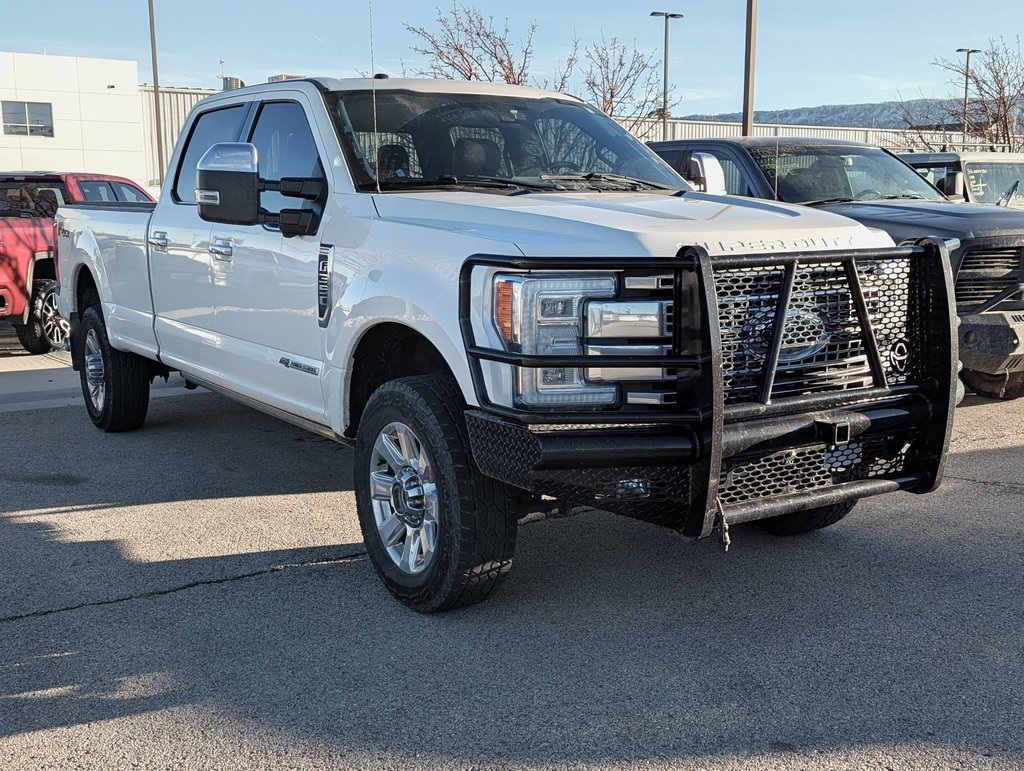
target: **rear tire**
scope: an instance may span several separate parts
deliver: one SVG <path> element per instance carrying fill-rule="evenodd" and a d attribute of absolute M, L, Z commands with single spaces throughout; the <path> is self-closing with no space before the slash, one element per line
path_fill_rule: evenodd
<path fill-rule="evenodd" d="M 110 346 L 101 312 L 99 306 L 90 306 L 83 314 L 76 335 L 76 350 L 83 394 L 90 418 L 97 427 L 107 432 L 118 432 L 136 429 L 144 423 L 148 408 L 150 389 L 148 362 L 138 355 L 117 350 Z"/>
<path fill-rule="evenodd" d="M 843 519 L 856 505 L 857 500 L 848 500 L 828 506 L 819 507 L 790 513 L 758 521 L 757 525 L 768 533 L 778 536 L 790 536 L 806 534 L 832 525 Z"/>
<path fill-rule="evenodd" d="M 988 398 L 1006 400 L 1016 399 L 1024 395 L 1024 372 L 1013 373 L 1008 376 L 1000 375 L 993 375 L 971 370 L 964 370 L 961 377 L 969 389 L 978 395 Z"/>
<path fill-rule="evenodd" d="M 68 325 L 57 312 L 56 300 L 57 282 L 49 279 L 34 282 L 30 303 L 28 323 L 14 325 L 20 343 L 30 354 L 37 355 L 44 354 L 56 349 L 63 348 L 67 335 Z"/>
<path fill-rule="evenodd" d="M 52 350 L 64 350 L 69 334 L 69 323 L 60 314 L 58 305 L 59 283 L 53 279 L 37 283 L 44 284 L 33 308 L 33 313 L 38 316 L 43 334 Z"/>
<path fill-rule="evenodd" d="M 491 594 L 511 569 L 517 525 L 507 485 L 483 475 L 473 462 L 464 420 L 461 394 L 450 379 L 436 376 L 408 377 L 383 384 L 370 396 L 358 427 L 355 451 L 355 488 L 357 509 L 366 547 L 373 566 L 392 595 L 412 609 L 426 614 L 480 602 Z"/>

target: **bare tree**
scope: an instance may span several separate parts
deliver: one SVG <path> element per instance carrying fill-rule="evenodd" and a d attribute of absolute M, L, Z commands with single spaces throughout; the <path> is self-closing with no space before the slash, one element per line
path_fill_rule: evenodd
<path fill-rule="evenodd" d="M 564 62 L 560 61 L 556 63 L 555 77 L 553 81 L 544 80 L 537 82 L 539 86 L 545 89 L 563 93 L 571 90 L 571 80 L 579 59 L 579 39 L 574 37 L 568 54 Z"/>
<path fill-rule="evenodd" d="M 1024 150 L 1024 62 L 1018 37 L 1011 46 L 1003 38 L 989 41 L 989 47 L 972 57 L 969 73 L 966 59 L 935 58 L 933 64 L 951 73 L 950 85 L 952 90 L 950 97 L 911 111 L 905 103 L 901 106 L 901 114 L 907 126 L 918 131 L 922 145 L 929 146 L 935 143 L 924 138 L 927 131 L 950 132 L 952 140 L 966 129 L 967 135 L 980 138 L 984 144 L 1001 145 L 1012 151 Z M 965 78 L 968 82 L 968 105 L 966 115 L 960 95 L 963 91 Z"/>
<path fill-rule="evenodd" d="M 553 80 L 537 80 L 531 77 L 537 21 L 532 22 L 519 42 L 514 42 L 507 18 L 499 27 L 493 18 L 458 0 L 454 0 L 449 10 L 436 9 L 435 28 L 404 26 L 423 43 L 412 49 L 427 60 L 426 66 L 412 73 L 429 77 L 538 85 L 559 92 L 573 91 L 575 72 L 580 60 L 580 42 L 575 37 L 565 59 L 557 64 Z M 614 37 L 608 38 L 602 32 L 600 41 L 587 45 L 583 52 L 588 65 L 582 79 L 582 97 L 613 117 L 619 119 L 627 129 L 642 137 L 654 127 L 654 120 L 645 125 L 645 119 L 659 117 L 661 108 L 659 71 L 660 63 L 653 53 L 646 54 Z"/>
<path fill-rule="evenodd" d="M 895 108 L 898 117 L 907 128 L 895 135 L 891 150 L 938 150 L 955 144 L 962 136 L 962 125 L 950 99 L 927 99 L 923 95 L 919 98 L 907 101 L 898 93 L 899 98 Z"/>
<path fill-rule="evenodd" d="M 1024 117 L 1021 112 L 1024 107 L 1024 60 L 1021 55 L 1020 38 L 1016 39 L 1012 47 L 1001 38 L 997 41 L 989 40 L 989 48 L 981 52 L 972 63 L 969 78 L 975 97 L 969 104 L 966 116 L 961 115 L 967 127 L 983 132 L 987 141 L 1007 145 L 1010 150 L 1018 150 L 1024 147 Z M 961 76 L 965 75 L 965 63 L 943 60 L 939 65 Z"/>
<path fill-rule="evenodd" d="M 533 39 L 538 23 L 533 22 L 519 43 L 513 42 L 507 18 L 503 27 L 496 26 L 493 17 L 486 16 L 477 9 L 453 0 L 451 9 L 446 12 L 436 8 L 436 32 L 423 27 L 405 26 L 407 30 L 423 40 L 424 46 L 412 48 L 416 53 L 427 57 L 428 65 L 415 73 L 419 75 L 444 79 L 501 82 L 519 85 L 527 85 L 533 53 Z"/>
<path fill-rule="evenodd" d="M 658 70 L 660 63 L 653 53 L 645 54 L 634 47 L 623 43 L 616 37 L 606 38 L 602 31 L 601 40 L 586 47 L 585 54 L 588 65 L 584 78 L 584 97 L 607 114 L 617 119 L 631 132 L 642 137 L 653 128 L 654 122 L 645 127 L 645 119 L 661 115 L 661 91 L 659 87 Z"/>

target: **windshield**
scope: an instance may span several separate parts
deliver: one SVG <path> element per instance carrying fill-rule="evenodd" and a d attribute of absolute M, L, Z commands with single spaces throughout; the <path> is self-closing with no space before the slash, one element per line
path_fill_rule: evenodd
<path fill-rule="evenodd" d="M 895 199 L 910 198 L 915 199 L 944 200 L 943 196 L 913 169 L 880 148 L 780 143 L 778 147 L 771 145 L 751 147 L 750 152 L 767 180 L 777 192 L 779 200 L 792 203 L 813 203 L 829 201 Z"/>
<path fill-rule="evenodd" d="M 966 183 L 969 193 L 969 200 L 981 203 L 995 204 L 1009 191 L 1015 182 L 1024 182 L 1024 163 L 1008 162 L 978 162 L 972 161 L 964 164 L 965 168 Z M 1024 207 L 1024 193 L 1019 186 L 1009 205 L 1016 207 Z"/>
<path fill-rule="evenodd" d="M 593 189 L 671 191 L 688 189 L 684 182 L 649 149 L 613 121 L 591 107 L 567 99 L 471 94 L 445 94 L 379 89 L 375 101 L 370 91 L 335 92 L 333 110 L 358 190 L 382 191 L 467 185 L 496 190 L 543 191 Z"/>

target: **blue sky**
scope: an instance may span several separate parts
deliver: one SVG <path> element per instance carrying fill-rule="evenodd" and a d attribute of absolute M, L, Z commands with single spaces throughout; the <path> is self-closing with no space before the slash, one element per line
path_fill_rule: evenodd
<path fill-rule="evenodd" d="M 763 110 L 955 95 L 961 87 L 932 62 L 936 57 L 956 58 L 959 47 L 983 48 L 1001 35 L 1011 44 L 1024 29 L 1024 3 L 1019 0 L 759 0 L 755 108 Z M 369 0 L 306 0 L 292 3 L 249 0 L 243 3 L 155 0 L 161 85 L 218 88 L 221 58 L 226 72 L 252 84 L 279 73 L 349 76 L 370 72 Z M 741 110 L 746 0 L 658 0 L 646 4 L 617 0 L 479 0 L 467 2 L 504 23 L 519 37 L 536 20 L 535 55 L 531 73 L 538 82 L 552 79 L 575 34 L 583 45 L 613 35 L 661 58 L 664 21 L 648 16 L 651 9 L 683 13 L 685 18 L 672 23 L 669 63 L 673 97 L 681 101 L 674 114 L 734 112 Z M 151 81 L 147 0 L 48 0 L 35 3 L 5 3 L 0 24 L 0 50 L 137 60 L 141 82 Z M 372 0 L 374 26 L 373 69 L 396 75 L 417 70 L 424 62 L 412 49 L 417 40 L 402 24 L 433 27 L 436 7 L 450 8 L 450 0 L 415 2 Z"/>

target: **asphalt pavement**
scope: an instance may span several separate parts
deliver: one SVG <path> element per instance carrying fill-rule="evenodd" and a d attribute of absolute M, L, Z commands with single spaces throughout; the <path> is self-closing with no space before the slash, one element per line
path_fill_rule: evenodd
<path fill-rule="evenodd" d="M 969 396 L 957 413 L 953 448 L 942 490 L 930 495 L 898 494 L 864 501 L 841 524 L 808 536 L 778 540 L 751 526 L 734 526 L 728 555 L 712 540 L 692 543 L 667 530 L 594 511 L 522 525 L 513 572 L 501 591 L 482 605 L 428 618 L 406 610 L 387 595 L 366 559 L 353 504 L 351 451 L 205 391 L 185 391 L 176 377 L 156 390 L 145 428 L 125 434 L 102 434 L 90 424 L 65 354 L 21 355 L 8 326 L 0 329 L 0 768 L 406 768 L 1017 769 L 1024 767 L 1024 603 L 1021 599 L 1024 532 L 1024 402 L 1001 403 Z"/>

